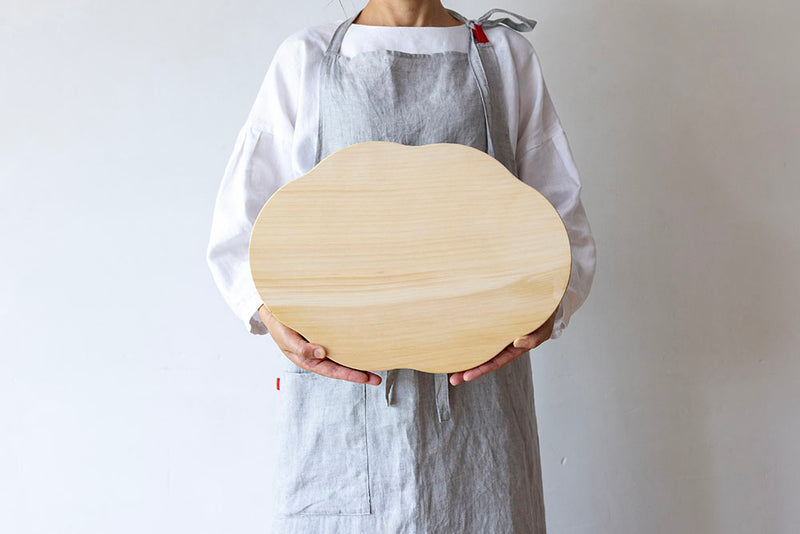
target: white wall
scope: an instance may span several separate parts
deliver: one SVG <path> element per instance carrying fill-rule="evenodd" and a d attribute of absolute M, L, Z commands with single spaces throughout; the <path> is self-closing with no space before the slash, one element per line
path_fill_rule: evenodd
<path fill-rule="evenodd" d="M 297 29 L 344 16 L 338 2 L 115 2 L 5 2 L 0 28 L 0 223 L 4 259 L 0 264 L 0 531 L 12 533 L 264 533 L 269 507 L 275 363 L 282 356 L 269 338 L 250 336 L 221 300 L 203 260 L 213 201 L 226 160 L 278 42 Z M 531 34 L 584 183 L 583 198 L 599 250 L 593 291 L 563 336 L 534 350 L 534 371 L 549 528 L 551 534 L 731 533 L 792 533 L 800 531 L 800 426 L 799 299 L 800 215 L 795 205 L 800 193 L 800 70 L 798 64 L 800 8 L 789 2 L 660 1 L 456 3 L 444 4 L 474 18 L 498 6 L 538 20 Z M 363 4 L 346 2 L 348 16 Z"/>

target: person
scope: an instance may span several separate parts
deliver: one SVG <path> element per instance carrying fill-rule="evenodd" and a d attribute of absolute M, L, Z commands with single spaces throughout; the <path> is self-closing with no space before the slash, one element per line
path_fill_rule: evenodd
<path fill-rule="evenodd" d="M 275 461 L 277 502 L 271 533 L 343 533 L 544 534 L 546 527 L 530 351 L 543 342 L 560 336 L 589 293 L 595 270 L 595 244 L 580 197 L 581 183 L 566 136 L 546 86 L 537 52 L 521 32 L 530 31 L 537 22 L 496 7 L 477 19 L 469 19 L 434 0 L 370 0 L 356 15 L 295 31 L 279 44 L 228 162 L 216 199 L 206 259 L 223 298 L 252 335 L 269 334 L 285 356 L 279 384 L 278 457 Z M 355 143 L 374 139 L 413 145 L 446 142 L 466 144 L 487 152 L 552 203 L 566 225 L 572 253 L 571 276 L 563 299 L 546 323 L 529 334 L 516 339 L 487 363 L 462 372 L 429 374 L 410 369 L 365 372 L 343 366 L 325 357 L 325 347 L 289 328 L 272 316 L 255 289 L 249 266 L 249 236 L 260 209 L 280 186 L 308 172 L 328 154 Z M 497 11 L 512 17 L 490 18 Z"/>

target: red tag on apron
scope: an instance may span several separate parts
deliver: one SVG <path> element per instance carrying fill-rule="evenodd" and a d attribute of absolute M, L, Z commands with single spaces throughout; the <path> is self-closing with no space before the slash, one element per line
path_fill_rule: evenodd
<path fill-rule="evenodd" d="M 484 32 L 481 26 L 476 24 L 473 28 L 473 33 L 478 43 L 485 43 L 489 41 Z"/>

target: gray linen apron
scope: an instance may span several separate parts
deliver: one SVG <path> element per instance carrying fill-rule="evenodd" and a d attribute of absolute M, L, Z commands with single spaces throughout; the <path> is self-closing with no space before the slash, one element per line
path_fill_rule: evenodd
<path fill-rule="evenodd" d="M 378 371 L 383 383 L 377 387 L 328 378 L 301 368 L 285 358 L 279 395 L 279 457 L 276 464 L 277 506 L 272 532 L 314 534 L 544 534 L 546 530 L 530 353 L 526 352 L 504 367 L 472 381 L 451 387 L 448 373 L 432 374 L 409 369 Z M 474 21 L 448 9 L 453 16 L 465 22 L 465 38 L 470 40 L 469 52 L 451 51 L 418 55 L 395 50 L 378 50 L 347 57 L 339 53 L 344 34 L 358 13 L 338 26 L 320 65 L 319 124 L 316 163 L 333 152 L 360 141 L 383 140 L 412 145 L 448 142 L 473 146 L 496 158 L 516 176 L 516 169 L 500 87 L 501 81 L 497 56 L 481 28 L 502 24 L 518 31 L 531 31 L 536 21 L 496 8 Z M 524 20 L 517 23 L 507 18 L 488 20 L 494 11 L 503 11 Z M 375 350 L 381 350 L 381 341 L 376 339 Z"/>

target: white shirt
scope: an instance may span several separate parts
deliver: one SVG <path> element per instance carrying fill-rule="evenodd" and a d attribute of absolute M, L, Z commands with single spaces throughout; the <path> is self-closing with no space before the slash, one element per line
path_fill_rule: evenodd
<path fill-rule="evenodd" d="M 288 36 L 279 46 L 269 66 L 255 101 L 237 137 L 217 194 L 206 257 L 215 282 L 228 305 L 252 334 L 269 334 L 256 311 L 263 303 L 254 285 L 249 264 L 249 239 L 255 219 L 270 196 L 284 184 L 310 171 L 314 167 L 318 112 L 318 67 L 333 34 L 341 20 L 302 29 Z M 574 313 L 588 297 L 595 270 L 595 242 L 580 198 L 581 184 L 566 136 L 545 85 L 538 57 L 531 43 L 519 32 L 501 25 L 485 29 L 486 36 L 493 45 L 499 60 L 511 140 L 516 139 L 515 158 L 519 178 L 545 196 L 557 210 L 567 228 L 572 254 L 572 270 L 566 293 L 558 308 L 551 340 L 559 337 Z M 389 49 L 415 53 L 430 53 L 448 50 L 468 51 L 469 35 L 463 25 L 448 27 L 406 27 L 351 24 L 344 37 L 340 53 L 347 56 L 378 49 Z"/>

